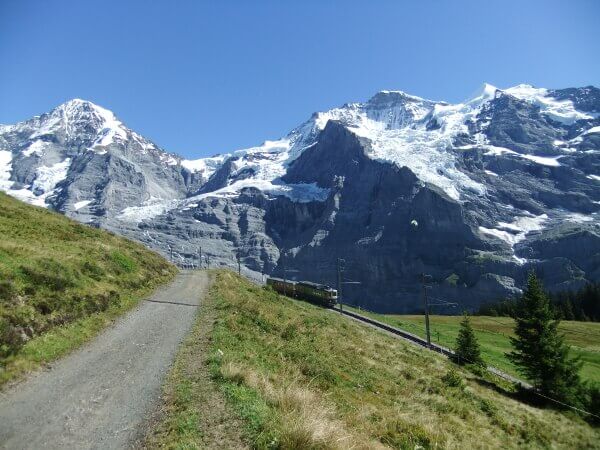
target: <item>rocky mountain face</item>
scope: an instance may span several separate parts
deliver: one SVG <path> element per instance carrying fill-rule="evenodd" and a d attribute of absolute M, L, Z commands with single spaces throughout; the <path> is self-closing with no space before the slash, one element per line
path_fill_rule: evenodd
<path fill-rule="evenodd" d="M 458 302 L 461 308 L 474 307 L 480 303 L 518 294 L 529 270 L 536 270 L 551 290 L 573 289 L 600 277 L 600 90 L 593 87 L 547 90 L 524 85 L 502 90 L 486 84 L 474 98 L 459 104 L 431 101 L 396 91 L 382 91 L 365 103 L 354 103 L 316 114 L 282 139 L 228 154 L 191 161 L 168 153 L 123 125 L 111 112 L 83 100 L 73 100 L 42 116 L 12 126 L 0 126 L 0 189 L 25 201 L 54 209 L 74 218 L 136 239 L 183 264 L 211 261 L 211 267 L 236 264 L 238 254 L 247 274 L 263 273 L 336 285 L 337 258 L 345 259 L 344 280 L 361 283 L 342 285 L 345 301 L 380 311 L 413 312 L 421 309 L 420 274 L 431 274 L 431 296 L 438 300 Z"/>

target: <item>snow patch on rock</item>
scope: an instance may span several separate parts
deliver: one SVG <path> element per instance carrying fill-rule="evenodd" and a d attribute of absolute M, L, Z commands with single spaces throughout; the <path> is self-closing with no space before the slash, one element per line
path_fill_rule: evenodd
<path fill-rule="evenodd" d="M 151 198 L 142 203 L 142 205 L 123 209 L 116 218 L 126 222 L 138 223 L 144 220 L 151 219 L 164 213 L 176 207 L 179 202 L 175 200 L 168 200 L 152 197 Z"/>
<path fill-rule="evenodd" d="M 514 253 L 514 245 L 524 240 L 527 234 L 534 231 L 538 231 L 544 228 L 544 224 L 548 219 L 548 214 L 543 214 L 538 216 L 530 215 L 516 217 L 512 223 L 499 221 L 496 228 L 490 228 L 479 226 L 479 231 L 484 234 L 491 236 L 504 241 L 510 246 Z M 516 256 L 513 257 L 521 264 L 525 262 L 525 260 Z"/>
<path fill-rule="evenodd" d="M 76 211 L 83 208 L 87 206 L 93 202 L 92 200 L 85 200 L 77 202 L 73 205 Z"/>
<path fill-rule="evenodd" d="M 32 184 L 32 189 L 34 193 L 49 194 L 54 190 L 57 184 L 65 179 L 71 162 L 70 158 L 67 158 L 63 161 L 50 166 L 41 166 L 36 171 L 37 176 L 36 177 Z"/>
<path fill-rule="evenodd" d="M 22 155 L 28 157 L 29 157 L 35 154 L 40 155 L 42 155 L 44 151 L 44 148 L 49 144 L 46 142 L 38 139 L 38 140 L 33 141 L 27 148 L 22 151 Z"/>
<path fill-rule="evenodd" d="M 217 155 L 212 157 L 193 160 L 182 160 L 181 163 L 182 166 L 192 172 L 198 172 L 202 173 L 205 178 L 209 178 L 215 171 L 219 169 L 225 160 L 229 155 Z"/>
<path fill-rule="evenodd" d="M 562 155 L 551 157 L 545 157 L 526 154 L 522 154 L 512 150 L 506 148 L 490 145 L 482 145 L 478 146 L 464 146 L 460 148 L 463 149 L 478 147 L 485 149 L 486 151 L 485 155 L 489 155 L 498 156 L 505 154 L 509 154 L 518 157 L 529 160 L 538 164 L 553 167 L 559 167 L 560 163 L 557 161 L 564 156 Z"/>
<path fill-rule="evenodd" d="M 13 183 L 10 179 L 12 168 L 12 152 L 4 150 L 0 150 L 0 190 L 7 191 L 12 187 Z"/>
<path fill-rule="evenodd" d="M 548 89 L 542 88 L 536 88 L 527 84 L 521 84 L 503 91 L 517 98 L 528 102 L 539 107 L 541 112 L 556 121 L 568 125 L 572 124 L 578 120 L 593 119 L 596 115 L 580 111 L 575 108 L 571 100 L 558 100 L 550 96 Z"/>

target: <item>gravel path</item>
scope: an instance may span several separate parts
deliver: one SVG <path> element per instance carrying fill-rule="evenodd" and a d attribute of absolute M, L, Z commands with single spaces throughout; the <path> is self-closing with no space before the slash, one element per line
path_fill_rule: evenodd
<path fill-rule="evenodd" d="M 159 403 L 162 383 L 179 345 L 194 322 L 198 303 L 208 287 L 209 278 L 205 272 L 181 272 L 172 284 L 160 290 L 118 321 L 88 345 L 55 363 L 50 370 L 41 372 L 0 395 L 0 448 L 15 449 L 118 449 L 132 447 L 144 434 L 144 427 Z"/>

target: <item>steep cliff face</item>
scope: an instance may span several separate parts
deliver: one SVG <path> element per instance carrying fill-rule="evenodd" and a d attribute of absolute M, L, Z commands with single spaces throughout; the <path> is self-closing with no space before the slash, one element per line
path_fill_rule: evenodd
<path fill-rule="evenodd" d="M 316 146 L 305 152 L 294 163 L 283 180 L 308 183 L 315 182 L 322 187 L 329 186 L 333 191 L 333 205 L 321 221 L 321 225 L 312 232 L 313 239 L 308 242 L 285 242 L 284 247 L 301 250 L 293 251 L 293 263 L 311 278 L 335 284 L 336 258 L 346 259 L 346 271 L 348 278 L 362 284 L 348 286 L 347 296 L 370 307 L 400 311 L 414 310 L 419 294 L 418 281 L 422 272 L 429 273 L 442 280 L 452 274 L 473 249 L 481 249 L 486 247 L 467 224 L 462 206 L 447 196 L 443 190 L 421 182 L 410 169 L 372 160 L 367 156 L 369 141 L 359 138 L 337 122 L 329 121 Z"/>
<path fill-rule="evenodd" d="M 345 300 L 377 310 L 408 312 L 420 309 L 420 274 L 431 274 L 434 296 L 466 307 L 519 293 L 528 270 L 537 270 L 551 290 L 575 288 L 590 280 L 600 280 L 600 90 L 593 87 L 550 90 L 521 85 L 503 91 L 486 84 L 475 97 L 459 104 L 431 101 L 396 91 L 382 91 L 365 103 L 353 103 L 314 115 L 282 139 L 228 154 L 191 161 L 167 153 L 123 125 L 111 112 L 85 101 L 74 100 L 30 121 L 0 128 L 0 188 L 25 201 L 52 208 L 85 222 L 137 239 L 182 264 L 197 262 L 234 266 L 238 254 L 248 273 L 264 273 L 335 284 L 337 258 L 346 259 L 345 279 L 361 283 L 344 285 Z"/>

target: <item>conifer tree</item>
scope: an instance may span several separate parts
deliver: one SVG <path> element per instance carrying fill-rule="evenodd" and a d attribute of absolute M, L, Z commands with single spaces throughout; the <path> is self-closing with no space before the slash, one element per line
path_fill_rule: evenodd
<path fill-rule="evenodd" d="M 506 355 L 530 381 L 539 392 L 547 396 L 564 402 L 577 403 L 577 398 L 581 390 L 581 382 L 578 373 L 582 363 L 577 359 L 569 359 L 569 347 L 564 341 L 564 337 L 558 333 L 559 320 L 554 320 L 550 302 L 543 290 L 543 286 L 535 274 L 531 273 L 528 279 L 527 286 L 517 306 L 515 320 L 515 338 L 510 338 L 514 350 Z"/>
<path fill-rule="evenodd" d="M 470 322 L 469 316 L 466 312 L 462 321 L 461 322 L 459 333 L 457 337 L 455 354 L 458 364 L 469 364 L 484 365 L 480 352 L 480 348 L 476 337 Z"/>

